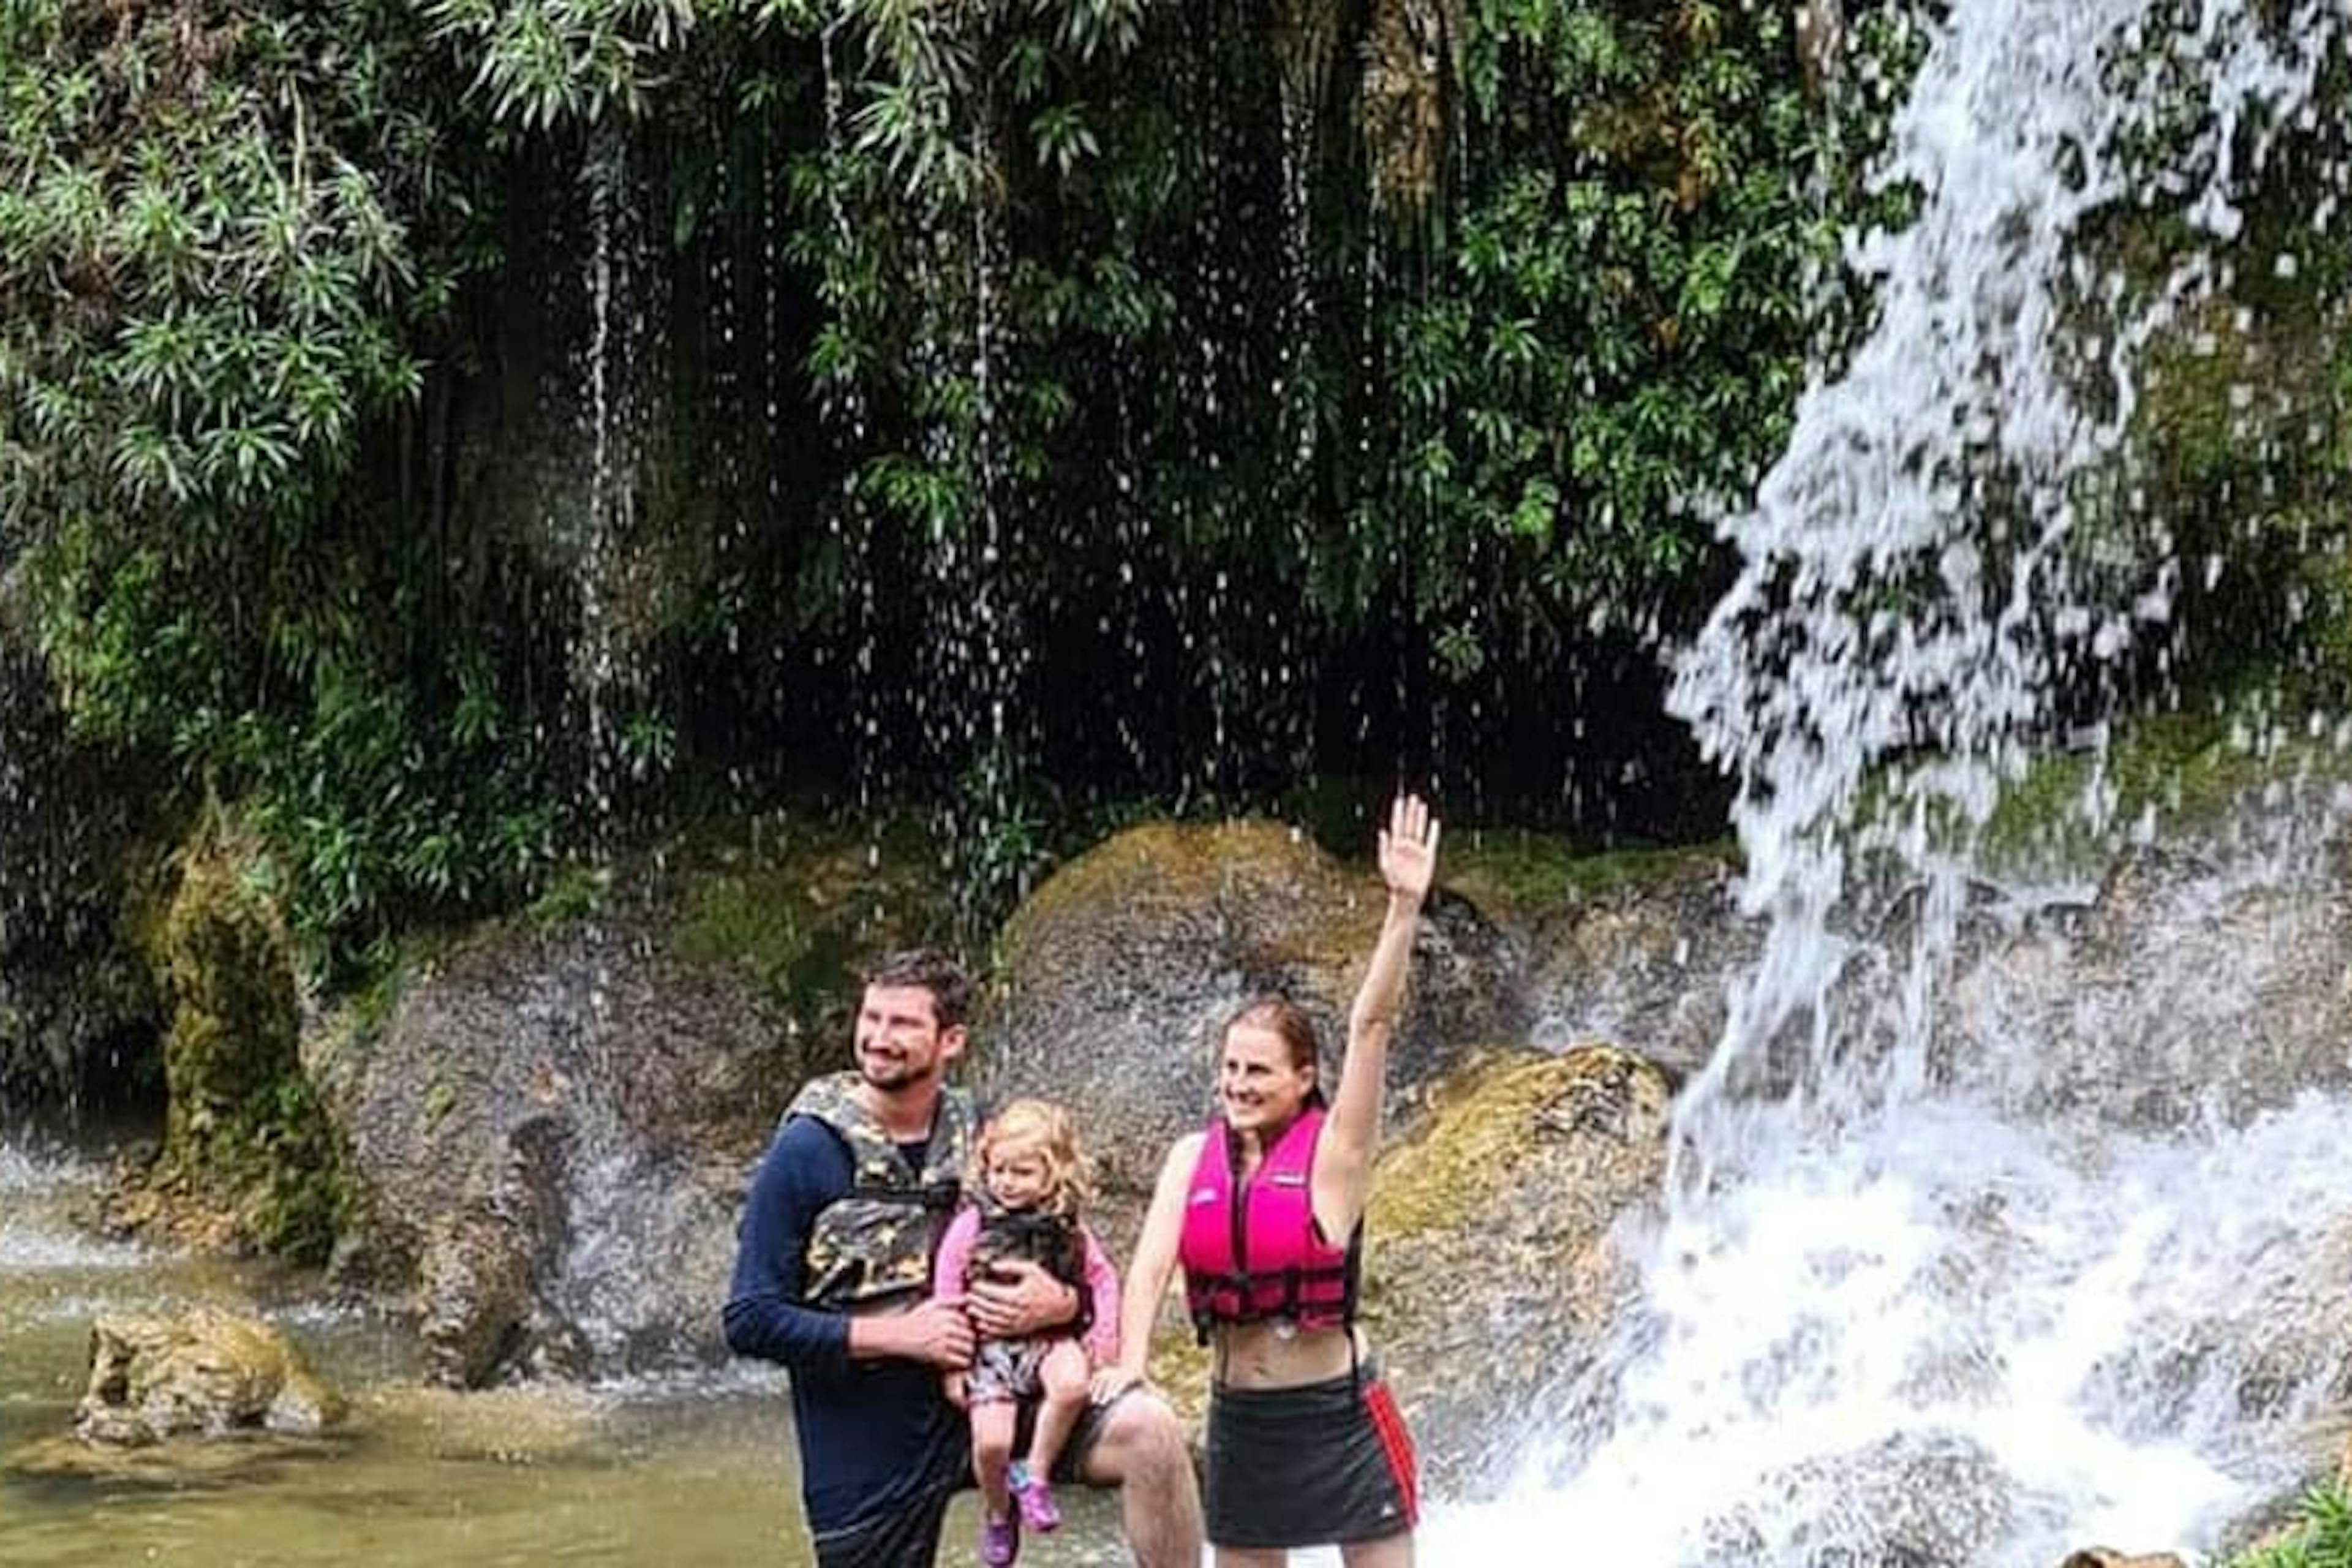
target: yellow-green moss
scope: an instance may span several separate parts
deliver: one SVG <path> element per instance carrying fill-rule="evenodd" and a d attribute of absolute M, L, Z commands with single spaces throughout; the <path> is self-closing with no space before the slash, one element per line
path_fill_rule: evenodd
<path fill-rule="evenodd" d="M 1457 829 L 1447 832 L 1443 847 L 1443 882 L 1486 910 L 1526 911 L 1572 905 L 1625 889 L 1664 883 L 1695 869 L 1718 868 L 1736 856 L 1736 847 L 1722 841 L 1679 847 L 1579 853 L 1567 837 L 1517 829 Z"/>
<path fill-rule="evenodd" d="M 2342 780 L 2352 776 L 2352 761 L 2328 739 L 2297 731 L 2256 751 L 2240 739 L 2241 721 L 2211 715 L 2160 715 L 2136 721 L 2117 734 L 2105 753 L 2104 788 L 2113 795 L 2105 829 L 2095 828 L 2084 807 L 2095 763 L 2088 753 L 2042 758 L 2005 789 L 1983 835 L 1987 863 L 1995 869 L 2057 873 L 2096 870 L 2112 856 L 2116 832 L 2147 820 L 2159 842 L 2179 842 L 2218 828 L 2231 807 L 2267 782 L 2284 779 Z"/>
<path fill-rule="evenodd" d="M 176 858 L 177 884 L 142 930 L 170 1013 L 163 1054 L 167 1103 L 165 1138 L 157 1180 L 188 1202 L 221 1210 L 248 1240 L 266 1250 L 302 1259 L 323 1258 L 349 1207 L 338 1142 L 300 1061 L 295 961 L 291 938 L 264 879 L 250 874 L 258 851 L 215 811 L 200 824 Z"/>
<path fill-rule="evenodd" d="M 772 995 L 788 1001 L 835 994 L 850 980 L 861 960 L 887 949 L 939 938 L 950 912 L 926 839 L 909 824 L 891 823 L 869 833 L 814 821 L 781 826 L 766 824 L 724 831 L 712 828 L 677 852 L 684 878 L 670 951 L 688 963 L 729 966 L 749 974 Z"/>
<path fill-rule="evenodd" d="M 1307 844 L 1304 834 L 1268 820 L 1243 818 L 1206 824 L 1159 821 L 1127 827 L 1061 867 L 1026 899 L 1016 917 L 1017 924 L 1051 926 L 1067 910 L 1096 909 L 1106 895 L 1124 893 L 1139 885 L 1152 887 L 1172 900 L 1192 900 L 1213 889 L 1226 868 L 1235 864 L 1279 865 L 1311 858 L 1320 852 Z"/>
<path fill-rule="evenodd" d="M 1500 1173 L 1512 1170 L 1524 1148 L 1528 1120 L 1559 1092 L 1561 1059 L 1544 1053 L 1497 1052 L 1466 1065 L 1438 1095 L 1417 1138 L 1387 1152 L 1381 1162 L 1367 1215 L 1368 1228 L 1377 1237 L 1407 1237 L 1460 1223 L 1494 1189 Z"/>

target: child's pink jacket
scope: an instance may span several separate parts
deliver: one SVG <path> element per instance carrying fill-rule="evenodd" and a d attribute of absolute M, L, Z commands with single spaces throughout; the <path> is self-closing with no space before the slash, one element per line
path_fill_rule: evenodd
<path fill-rule="evenodd" d="M 1081 1342 L 1092 1366 L 1101 1367 L 1118 1360 L 1120 1288 L 1116 1269 L 1090 1230 L 1082 1224 L 1076 1228 L 1083 1253 L 1085 1279 L 1092 1300 L 1092 1321 Z M 961 1300 L 963 1283 L 982 1226 L 978 1205 L 967 1203 L 955 1214 L 938 1247 L 933 1272 L 936 1299 L 951 1303 Z M 1059 1337 L 1057 1331 L 1047 1331 L 1046 1337 Z"/>

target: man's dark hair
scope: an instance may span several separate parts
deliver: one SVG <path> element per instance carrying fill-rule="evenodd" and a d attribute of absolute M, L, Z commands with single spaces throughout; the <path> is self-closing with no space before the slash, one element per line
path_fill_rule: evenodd
<path fill-rule="evenodd" d="M 865 971 L 861 980 L 865 986 L 922 988 L 932 995 L 936 1022 L 941 1029 L 964 1026 L 968 1019 L 973 988 L 971 981 L 959 963 L 942 952 L 926 947 L 892 952 L 878 959 Z"/>

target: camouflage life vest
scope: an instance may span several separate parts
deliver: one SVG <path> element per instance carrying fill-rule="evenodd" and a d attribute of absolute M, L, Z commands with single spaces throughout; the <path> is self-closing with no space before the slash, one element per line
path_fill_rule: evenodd
<path fill-rule="evenodd" d="M 784 1117 L 806 1116 L 825 1124 L 847 1146 L 854 1164 L 852 1190 L 816 1215 L 804 1251 L 802 1298 L 810 1305 L 843 1311 L 908 1300 L 929 1289 L 932 1258 L 940 1237 L 961 1195 L 961 1178 L 970 1160 L 977 1121 L 971 1100 L 961 1090 L 942 1089 L 922 1167 L 917 1171 L 858 1098 L 859 1077 L 845 1071 L 805 1084 Z"/>
<path fill-rule="evenodd" d="M 1076 1219 L 1070 1214 L 1031 1209 L 1008 1210 L 984 1192 L 975 1199 L 981 1218 L 971 1254 L 971 1273 L 979 1273 L 996 1258 L 1033 1261 L 1066 1284 L 1082 1287 L 1085 1282 L 1085 1258 Z"/>

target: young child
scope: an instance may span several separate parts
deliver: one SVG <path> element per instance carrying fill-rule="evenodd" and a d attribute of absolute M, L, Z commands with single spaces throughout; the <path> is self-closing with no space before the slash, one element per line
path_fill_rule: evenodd
<path fill-rule="evenodd" d="M 1079 1217 L 1088 1194 L 1075 1131 L 1061 1108 L 1037 1100 L 1020 1100 L 1004 1106 L 984 1127 L 974 1155 L 974 1195 L 951 1221 L 940 1244 L 933 1278 L 940 1296 L 952 1300 L 1000 1259 L 1026 1258 L 1091 1295 L 1091 1318 L 1048 1334 L 980 1342 L 969 1373 L 949 1374 L 947 1396 L 967 1408 L 984 1516 L 980 1557 L 989 1568 L 1005 1568 L 1016 1560 L 1020 1526 L 1050 1532 L 1062 1521 L 1048 1484 L 1051 1469 L 1088 1398 L 1092 1370 L 1117 1360 L 1119 1287 L 1114 1267 Z M 1025 1458 L 1013 1458 L 1021 1404 L 1037 1402 L 1034 1433 Z"/>

